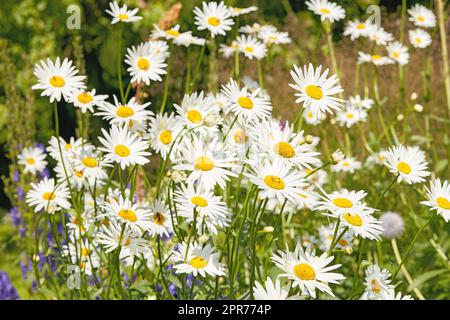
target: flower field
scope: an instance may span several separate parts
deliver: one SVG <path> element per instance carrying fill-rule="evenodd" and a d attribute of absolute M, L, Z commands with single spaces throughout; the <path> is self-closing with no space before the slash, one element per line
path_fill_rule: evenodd
<path fill-rule="evenodd" d="M 21 4 L 7 0 L 0 7 L 12 13 L 0 25 L 0 128 L 2 189 L 0 215 L 0 299 L 89 300 L 131 299 L 148 300 L 442 300 L 450 299 L 450 161 L 450 68 L 449 59 L 450 25 L 448 1 L 280 1 L 40 1 L 26 0 Z M 39 20 L 47 12 L 48 20 Z"/>

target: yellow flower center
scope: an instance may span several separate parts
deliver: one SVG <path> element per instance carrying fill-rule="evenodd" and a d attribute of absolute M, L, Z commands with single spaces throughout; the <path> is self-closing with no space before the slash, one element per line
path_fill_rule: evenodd
<path fill-rule="evenodd" d="M 187 111 L 187 117 L 190 122 L 197 124 L 201 122 L 202 120 L 202 116 L 200 112 L 194 109 Z"/>
<path fill-rule="evenodd" d="M 420 22 L 424 22 L 425 20 L 426 19 L 422 16 L 420 16 L 416 19 Z"/>
<path fill-rule="evenodd" d="M 216 17 L 210 17 L 207 21 L 209 25 L 216 27 L 217 26 L 220 24 L 220 20 Z"/>
<path fill-rule="evenodd" d="M 357 214 L 356 213 L 353 215 L 347 212 L 347 213 L 344 214 L 344 219 L 350 224 L 354 226 L 360 226 L 364 223 L 363 222 L 360 216 Z"/>
<path fill-rule="evenodd" d="M 281 190 L 285 188 L 285 184 L 283 180 L 280 177 L 272 175 L 267 175 L 264 179 L 265 184 L 269 187 L 277 190 Z"/>
<path fill-rule="evenodd" d="M 122 21 L 125 21 L 129 19 L 129 16 L 127 14 L 121 13 L 119 14 L 118 14 L 117 18 Z"/>
<path fill-rule="evenodd" d="M 121 157 L 128 157 L 130 154 L 130 149 L 124 145 L 117 145 L 114 150 L 117 155 Z"/>
<path fill-rule="evenodd" d="M 97 166 L 97 162 L 96 159 L 95 159 L 91 157 L 85 157 L 82 161 L 83 165 L 90 168 L 93 168 Z"/>
<path fill-rule="evenodd" d="M 150 67 L 150 63 L 148 59 L 140 57 L 137 62 L 138 68 L 141 70 L 145 71 L 149 69 Z"/>
<path fill-rule="evenodd" d="M 88 257 L 90 254 L 90 250 L 86 248 L 82 248 L 81 253 L 82 256 L 84 257 Z"/>
<path fill-rule="evenodd" d="M 197 169 L 203 171 L 209 171 L 213 169 L 214 167 L 214 163 L 212 160 L 205 156 L 200 156 L 195 159 L 194 166 Z"/>
<path fill-rule="evenodd" d="M 137 220 L 137 216 L 134 211 L 133 211 L 129 209 L 121 209 L 118 213 L 118 215 L 122 218 L 131 222 L 136 222 Z"/>
<path fill-rule="evenodd" d="M 198 256 L 193 258 L 189 262 L 191 266 L 197 269 L 199 269 L 203 268 L 207 265 L 207 261 L 202 257 Z"/>
<path fill-rule="evenodd" d="M 297 277 L 302 280 L 306 281 L 310 280 L 314 280 L 316 275 L 315 271 L 313 267 L 306 263 L 301 263 L 294 266 L 294 272 Z"/>
<path fill-rule="evenodd" d="M 164 215 L 160 212 L 156 212 L 153 217 L 153 220 L 155 224 L 159 225 L 163 225 L 165 220 Z"/>
<path fill-rule="evenodd" d="M 180 35 L 180 31 L 179 33 L 178 31 L 173 29 L 168 29 L 170 30 L 166 30 L 165 33 L 170 36 L 177 37 Z"/>
<path fill-rule="evenodd" d="M 322 99 L 323 95 L 323 91 L 322 90 L 319 86 L 313 85 L 308 85 L 305 90 L 307 95 L 311 98 L 318 100 Z"/>
<path fill-rule="evenodd" d="M 55 193 L 53 192 L 45 192 L 43 195 L 43 199 L 47 201 L 50 200 L 54 200 L 56 197 Z"/>
<path fill-rule="evenodd" d="M 371 288 L 373 292 L 377 293 L 377 294 L 381 292 L 381 287 L 379 283 L 376 279 L 372 279 L 371 284 Z"/>
<path fill-rule="evenodd" d="M 344 247 L 348 245 L 348 241 L 344 239 L 340 239 L 338 242 L 341 246 L 345 246 Z"/>
<path fill-rule="evenodd" d="M 436 200 L 438 206 L 445 210 L 450 210 L 450 201 L 447 199 L 443 197 L 438 197 Z"/>
<path fill-rule="evenodd" d="M 379 55 L 374 54 L 376 55 L 372 55 L 372 59 L 374 60 L 378 60 L 381 59 L 381 56 Z"/>
<path fill-rule="evenodd" d="M 235 131 L 233 136 L 235 143 L 242 144 L 244 144 L 247 140 L 247 136 L 243 130 L 238 129 L 238 130 Z"/>
<path fill-rule="evenodd" d="M 418 37 L 415 39 L 416 43 L 420 44 L 422 41 L 423 40 L 419 37 Z"/>
<path fill-rule="evenodd" d="M 119 106 L 116 110 L 116 115 L 122 118 L 126 118 L 130 117 L 134 115 L 134 110 L 131 108 L 127 106 Z"/>
<path fill-rule="evenodd" d="M 237 101 L 240 106 L 245 109 L 252 109 L 254 106 L 253 102 L 250 98 L 242 96 Z"/>
<path fill-rule="evenodd" d="M 397 165 L 397 167 L 398 171 L 404 174 L 408 174 L 412 171 L 410 166 L 407 163 L 403 162 L 399 162 Z"/>
<path fill-rule="evenodd" d="M 30 159 L 29 157 L 26 161 L 26 163 L 30 165 L 34 165 L 35 163 L 35 159 L 30 157 Z"/>
<path fill-rule="evenodd" d="M 55 87 L 60 88 L 64 86 L 65 85 L 65 81 L 62 77 L 58 76 L 52 76 L 49 81 L 52 86 Z"/>
<path fill-rule="evenodd" d="M 163 130 L 160 134 L 160 140 L 163 144 L 167 145 L 171 143 L 172 139 L 172 135 L 171 131 L 167 130 Z"/>
<path fill-rule="evenodd" d="M 329 14 L 330 12 L 330 10 L 326 8 L 322 8 L 321 7 L 320 12 L 324 14 Z"/>
<path fill-rule="evenodd" d="M 345 198 L 336 198 L 332 200 L 333 204 L 341 208 L 350 208 L 354 205 L 353 204 L 349 199 Z"/>
<path fill-rule="evenodd" d="M 67 150 L 71 150 L 72 149 L 72 145 L 69 143 L 68 142 L 65 146 L 66 151 Z"/>
<path fill-rule="evenodd" d="M 274 145 L 273 151 L 284 158 L 291 158 L 295 156 L 295 151 L 294 149 L 289 143 L 285 142 L 280 142 Z"/>
<path fill-rule="evenodd" d="M 349 162 L 343 162 L 342 165 L 344 167 L 349 167 L 350 166 Z"/>
<path fill-rule="evenodd" d="M 253 47 L 247 47 L 244 49 L 246 52 L 253 53 L 254 51 Z"/>
<path fill-rule="evenodd" d="M 356 26 L 357 29 L 361 30 L 366 28 L 366 25 L 363 23 L 358 23 Z"/>
<path fill-rule="evenodd" d="M 349 113 L 346 115 L 347 119 L 353 119 L 354 117 L 354 115 L 350 113 Z"/>
<path fill-rule="evenodd" d="M 82 93 L 78 95 L 77 100 L 82 104 L 87 104 L 93 101 L 93 97 L 88 93 Z"/>
<path fill-rule="evenodd" d="M 79 178 L 82 178 L 83 176 L 83 171 L 80 171 L 74 170 L 75 175 Z"/>
<path fill-rule="evenodd" d="M 194 206 L 204 207 L 208 206 L 208 202 L 205 198 L 198 196 L 193 196 L 191 200 L 192 204 L 196 205 Z"/>
<path fill-rule="evenodd" d="M 397 59 L 398 59 L 400 55 L 399 56 L 399 52 L 396 51 L 392 53 L 392 56 Z"/>

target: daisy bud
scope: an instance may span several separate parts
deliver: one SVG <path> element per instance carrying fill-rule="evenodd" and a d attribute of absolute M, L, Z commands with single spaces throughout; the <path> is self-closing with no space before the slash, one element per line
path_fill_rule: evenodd
<path fill-rule="evenodd" d="M 305 136 L 305 142 L 308 144 L 312 144 L 314 141 L 314 137 L 312 135 L 309 135 Z"/>
<path fill-rule="evenodd" d="M 330 120 L 330 124 L 335 125 L 336 123 L 336 118 L 335 120 L 334 118 Z"/>
<path fill-rule="evenodd" d="M 219 277 L 218 281 L 219 279 L 219 284 L 223 284 L 224 282 L 224 278 L 223 277 Z"/>
<path fill-rule="evenodd" d="M 264 229 L 260 231 L 263 233 L 272 233 L 274 230 L 275 229 L 271 226 L 266 226 L 263 228 Z"/>
<path fill-rule="evenodd" d="M 209 236 L 205 234 L 201 236 L 198 238 L 199 243 L 200 242 L 201 243 L 205 243 L 207 240 L 208 242 Z"/>
<path fill-rule="evenodd" d="M 420 104 L 415 104 L 413 107 L 415 111 L 420 113 L 421 112 L 423 111 L 424 107 Z"/>
<path fill-rule="evenodd" d="M 39 263 L 38 262 L 40 261 L 40 257 L 39 256 L 35 254 L 35 256 L 34 254 L 32 258 L 33 262 Z"/>
<path fill-rule="evenodd" d="M 186 174 L 184 171 L 178 170 L 174 170 L 171 174 L 172 179 L 175 183 L 179 183 L 184 181 L 185 180 L 187 175 Z"/>
<path fill-rule="evenodd" d="M 418 98 L 418 94 L 415 92 L 413 92 L 410 97 L 411 100 L 416 100 Z"/>
<path fill-rule="evenodd" d="M 345 247 L 344 250 L 344 254 L 345 254 L 349 256 L 353 253 L 353 248 L 348 246 L 349 247 Z"/>
<path fill-rule="evenodd" d="M 172 174 L 172 170 L 168 170 L 166 174 L 166 177 L 171 177 Z"/>
<path fill-rule="evenodd" d="M 404 115 L 403 114 L 399 114 L 397 117 L 397 121 L 401 121 L 404 120 Z"/>
<path fill-rule="evenodd" d="M 380 216 L 380 220 L 382 224 L 382 226 L 384 230 L 382 235 L 386 238 L 390 239 L 397 238 L 403 233 L 404 229 L 404 223 L 403 219 L 400 214 L 393 212 L 385 212 Z"/>
<path fill-rule="evenodd" d="M 345 158 L 345 156 L 341 150 L 339 149 L 338 149 L 330 156 L 330 160 L 333 165 L 334 165 L 338 164 L 341 160 Z"/>

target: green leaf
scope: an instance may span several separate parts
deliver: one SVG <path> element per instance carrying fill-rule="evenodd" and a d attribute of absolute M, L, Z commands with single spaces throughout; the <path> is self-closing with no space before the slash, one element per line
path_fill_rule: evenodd
<path fill-rule="evenodd" d="M 448 159 L 440 159 L 442 160 L 438 161 L 435 167 L 436 174 L 437 173 L 441 171 L 447 167 L 448 163 Z"/>
<path fill-rule="evenodd" d="M 437 270 L 433 270 L 423 273 L 425 274 L 422 274 L 413 280 L 412 284 L 408 286 L 408 291 L 410 291 L 414 289 L 419 287 L 427 281 L 443 273 L 448 272 L 448 269 L 435 269 Z"/>

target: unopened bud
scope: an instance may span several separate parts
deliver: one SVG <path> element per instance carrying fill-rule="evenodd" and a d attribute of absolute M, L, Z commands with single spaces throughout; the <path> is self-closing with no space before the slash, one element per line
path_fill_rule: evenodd
<path fill-rule="evenodd" d="M 266 226 L 263 228 L 264 229 L 260 231 L 263 233 L 272 233 L 274 230 L 275 229 L 271 226 Z"/>
<path fill-rule="evenodd" d="M 185 180 L 187 176 L 185 172 L 180 170 L 174 170 L 171 174 L 172 179 L 175 183 L 179 183 L 184 181 Z"/>
<path fill-rule="evenodd" d="M 336 118 L 335 120 L 334 118 L 330 120 L 330 124 L 335 125 L 336 123 Z"/>
<path fill-rule="evenodd" d="M 205 243 L 207 240 L 208 242 L 209 236 L 205 234 L 203 235 L 201 235 L 198 239 L 200 243 Z"/>
<path fill-rule="evenodd" d="M 305 138 L 305 142 L 308 144 L 312 144 L 314 141 L 314 137 L 311 135 L 306 135 Z"/>
<path fill-rule="evenodd" d="M 397 121 L 403 121 L 404 119 L 404 115 L 403 114 L 399 114 L 397 117 Z"/>
<path fill-rule="evenodd" d="M 418 94 L 415 92 L 413 92 L 410 97 L 411 100 L 416 100 L 418 98 Z"/>
<path fill-rule="evenodd" d="M 35 254 L 35 256 L 34 254 L 32 258 L 33 262 L 39 263 L 38 262 L 40 261 L 40 257 L 39 256 Z"/>
<path fill-rule="evenodd" d="M 345 247 L 344 250 L 344 254 L 349 255 L 351 255 L 353 252 L 353 248 L 349 246 L 347 247 Z"/>
<path fill-rule="evenodd" d="M 333 165 L 335 165 L 339 163 L 339 162 L 345 158 L 345 156 L 341 150 L 339 149 L 338 149 L 330 156 L 330 160 Z"/>
<path fill-rule="evenodd" d="M 424 107 L 420 104 L 415 104 L 414 107 L 413 107 L 416 112 L 420 112 L 419 113 L 423 111 Z"/>

